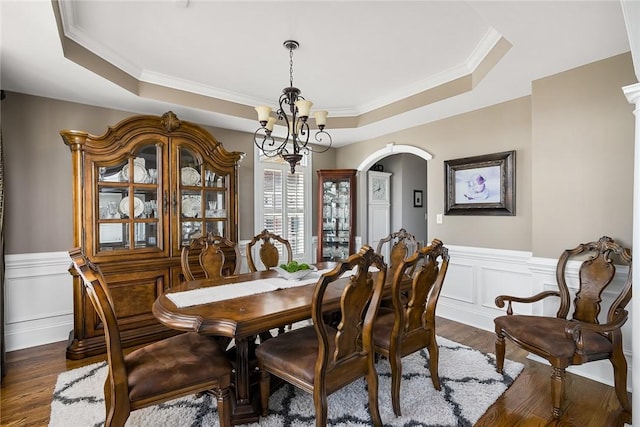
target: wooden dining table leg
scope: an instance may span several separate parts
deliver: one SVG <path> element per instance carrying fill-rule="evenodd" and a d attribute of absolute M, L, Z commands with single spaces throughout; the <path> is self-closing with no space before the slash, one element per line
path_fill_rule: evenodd
<path fill-rule="evenodd" d="M 251 367 L 252 347 L 256 337 L 250 337 L 248 338 L 236 338 L 235 342 L 236 348 L 235 389 L 236 403 L 231 418 L 234 425 L 259 421 L 259 390 L 251 390 Z"/>

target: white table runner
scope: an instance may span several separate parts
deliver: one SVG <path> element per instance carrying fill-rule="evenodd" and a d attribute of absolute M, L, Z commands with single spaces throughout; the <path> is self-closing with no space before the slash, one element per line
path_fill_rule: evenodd
<path fill-rule="evenodd" d="M 181 292 L 171 293 L 166 294 L 167 298 L 171 300 L 176 306 L 180 308 L 251 295 L 282 289 L 291 288 L 315 283 L 319 280 L 320 275 L 331 270 L 330 268 L 313 272 L 301 280 L 289 280 L 279 277 L 261 279 L 250 281 L 204 288 Z"/>
<path fill-rule="evenodd" d="M 287 280 L 281 277 L 277 277 L 267 278 L 233 284 L 215 286 L 187 291 L 166 294 L 166 297 L 169 299 L 179 308 L 187 307 L 219 301 L 283 289 L 291 288 L 316 283 L 322 274 L 332 270 L 332 268 L 314 271 L 301 280 Z M 342 276 L 356 274 L 357 267 L 344 273 Z M 374 267 L 370 267 L 368 271 L 373 272 L 380 271 Z"/>

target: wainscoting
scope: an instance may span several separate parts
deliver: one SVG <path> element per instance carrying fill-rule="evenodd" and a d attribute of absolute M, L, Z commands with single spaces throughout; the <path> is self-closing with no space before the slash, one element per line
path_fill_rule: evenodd
<path fill-rule="evenodd" d="M 68 270 L 72 264 L 67 252 L 49 252 L 43 253 L 5 255 L 5 337 L 6 351 L 10 351 L 60 341 L 67 340 L 73 327 L 73 302 L 72 279 Z"/>
<path fill-rule="evenodd" d="M 437 312 L 439 316 L 491 331 L 493 330 L 493 318 L 503 314 L 504 310 L 496 308 L 494 301 L 497 295 L 504 294 L 527 296 L 545 290 L 555 289 L 555 265 L 558 260 L 532 257 L 530 252 L 455 246 L 448 246 L 451 261 Z M 5 296 L 5 341 L 7 352 L 48 343 L 67 340 L 73 325 L 73 310 L 72 281 L 69 273 L 70 261 L 66 252 L 10 255 L 5 256 L 6 269 Z M 613 384 L 612 368 L 607 361 L 591 363 L 580 367 L 571 367 L 569 371 L 609 385 Z M 530 305 L 514 304 L 514 311 L 524 314 L 542 314 L 553 315 L 557 309 L 557 300 Z M 624 348 L 629 366 L 629 390 L 631 383 L 631 323 L 631 319 L 625 326 Z M 578 279 L 577 265 L 571 263 L 567 268 L 572 279 L 570 286 L 574 289 Z M 613 293 L 603 295 L 602 320 L 613 298 Z M 626 271 L 620 268 L 613 287 L 623 286 Z M 241 271 L 247 271 L 245 253 L 242 249 L 243 262 Z M 245 241 L 240 243 L 242 248 L 247 247 Z"/>

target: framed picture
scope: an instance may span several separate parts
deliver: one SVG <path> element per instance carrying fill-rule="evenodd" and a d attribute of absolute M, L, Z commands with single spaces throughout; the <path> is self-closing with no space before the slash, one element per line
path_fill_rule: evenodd
<path fill-rule="evenodd" d="M 414 190 L 413 202 L 413 206 L 416 207 L 423 207 L 423 192 L 420 190 Z"/>
<path fill-rule="evenodd" d="M 515 216 L 515 150 L 497 153 L 445 161 L 445 215 L 492 215 Z"/>

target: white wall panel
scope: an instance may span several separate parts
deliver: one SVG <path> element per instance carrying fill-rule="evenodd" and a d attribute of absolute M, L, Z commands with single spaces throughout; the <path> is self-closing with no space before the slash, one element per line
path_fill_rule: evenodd
<path fill-rule="evenodd" d="M 480 289 L 480 297 L 479 304 L 484 307 L 502 312 L 504 311 L 495 305 L 495 298 L 499 295 L 515 295 L 513 294 L 525 296 L 531 295 L 530 274 L 525 272 L 511 269 L 512 268 L 479 267 L 480 271 L 480 282 L 477 284 Z M 530 312 L 530 309 L 523 307 L 522 313 Z M 502 315 L 497 312 L 496 315 Z"/>
<path fill-rule="evenodd" d="M 73 327 L 73 301 L 72 278 L 68 271 L 71 262 L 67 252 L 19 255 L 6 255 L 5 263 L 5 344 L 8 351 L 59 341 L 66 340 Z"/>
<path fill-rule="evenodd" d="M 441 291 L 441 298 L 444 298 L 464 303 L 471 304 L 475 302 L 473 286 L 469 286 L 474 283 L 474 266 L 471 264 L 458 264 L 450 261 L 450 263 L 445 281 Z"/>

